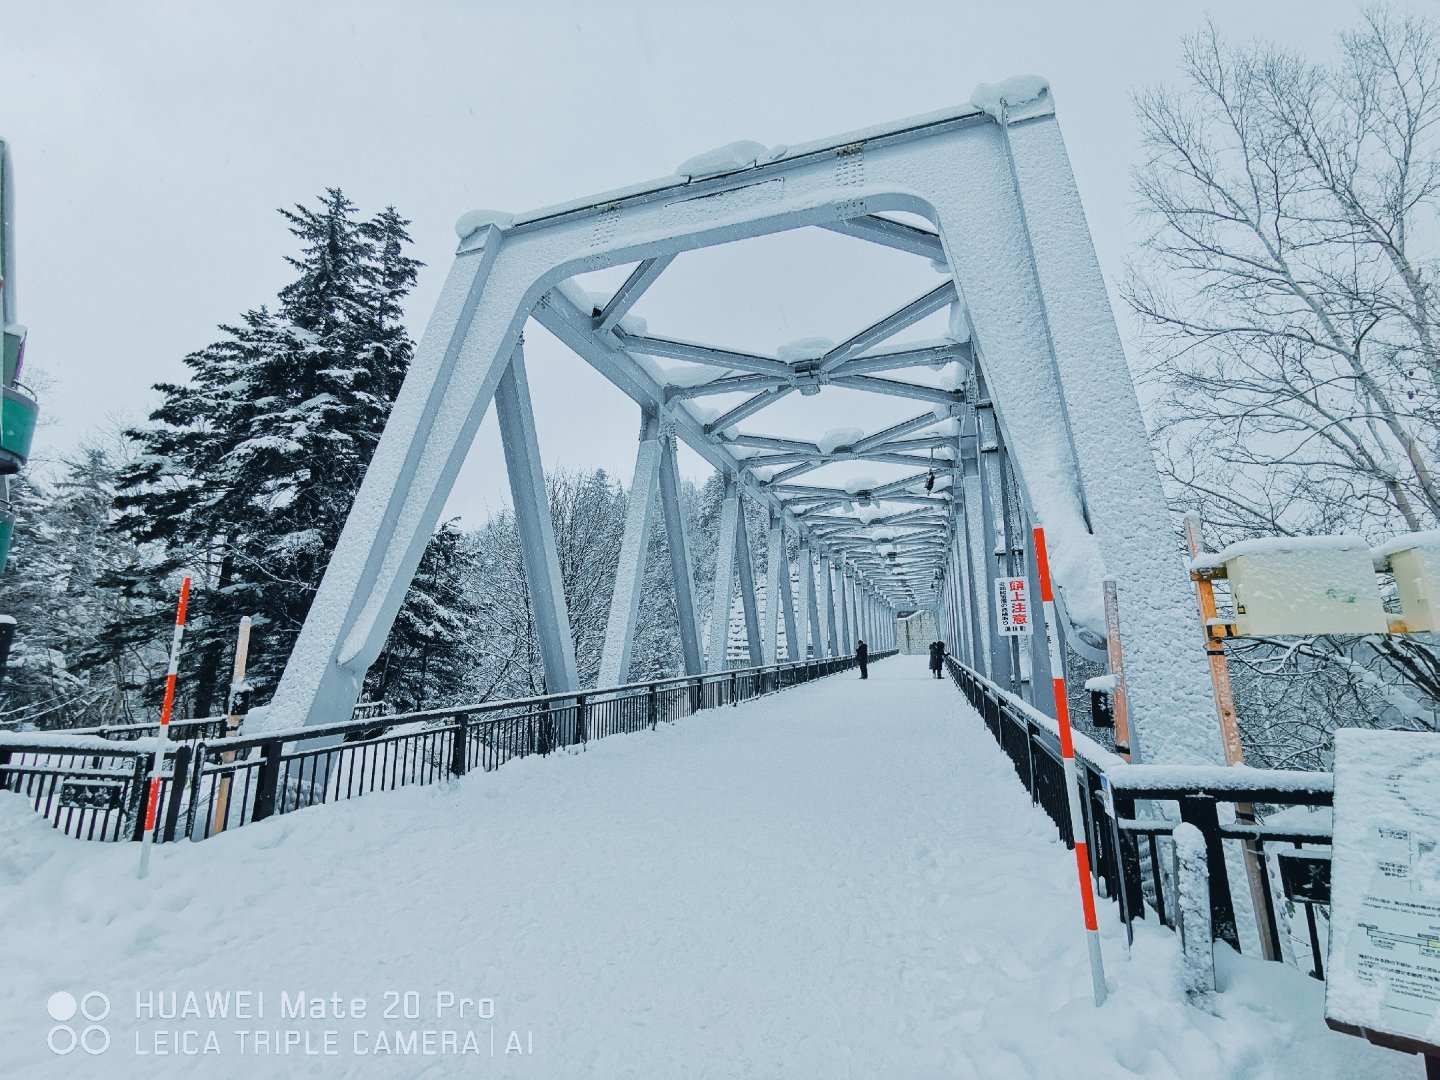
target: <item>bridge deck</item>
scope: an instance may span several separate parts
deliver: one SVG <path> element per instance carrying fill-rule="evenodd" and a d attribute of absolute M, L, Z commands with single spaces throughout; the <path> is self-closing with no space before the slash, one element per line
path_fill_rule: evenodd
<path fill-rule="evenodd" d="M 78 1063 L 46 1050 L 44 1001 L 56 989 L 105 991 L 115 1005 L 104 1075 L 242 1075 L 237 1028 L 339 1029 L 338 1056 L 284 1066 L 295 1074 L 445 1076 L 745 1077 L 1358 1076 L 1410 1075 L 1415 1063 L 1323 1031 L 1320 986 L 1290 970 L 1230 959 L 1219 1020 L 1177 1001 L 1174 936 L 1144 927 L 1128 960 L 1112 909 L 1103 911 L 1112 999 L 1100 1013 L 1093 1010 L 1069 857 L 950 683 L 929 680 L 919 657 L 878 663 L 866 684 L 848 675 L 649 733 L 604 740 L 580 756 L 525 760 L 447 787 L 412 789 L 285 816 L 209 842 L 158 849 L 150 882 L 133 881 L 135 853 L 128 845 L 86 845 L 54 836 L 19 799 L 0 796 L 0 920 L 25 932 L 4 937 L 0 1032 L 26 1076 L 60 1075 Z M 488 1026 L 433 1014 L 436 991 L 495 998 L 498 1056 L 511 1029 L 533 1033 L 534 1057 L 474 1061 L 355 1057 L 354 1039 L 373 1051 L 379 1031 Z M 264 1021 L 134 1021 L 135 991 L 264 990 Z M 279 992 L 367 997 L 365 1020 L 325 1022 L 281 1018 Z M 155 1027 L 218 1031 L 221 1057 L 135 1057 L 134 1030 L 148 1049 Z M 385 991 L 417 990 L 422 1020 L 384 1019 Z"/>

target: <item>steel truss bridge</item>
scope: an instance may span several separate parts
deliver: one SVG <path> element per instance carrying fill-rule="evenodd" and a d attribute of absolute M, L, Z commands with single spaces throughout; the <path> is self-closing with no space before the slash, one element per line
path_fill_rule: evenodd
<path fill-rule="evenodd" d="M 640 428 L 628 518 L 598 685 L 627 681 L 652 507 L 658 497 L 670 553 L 686 675 L 724 668 L 730 601 L 738 578 L 751 665 L 775 663 L 782 633 L 788 657 L 847 655 L 861 637 L 880 650 L 893 646 L 895 614 L 930 609 L 953 653 L 995 682 L 1048 709 L 1050 673 L 1044 634 L 1004 639 L 994 631 L 998 578 L 1036 576 L 1029 527 L 1046 527 L 1059 594 L 1058 635 L 1082 654 L 1103 650 L 1102 580 L 1114 580 L 1125 621 L 1123 651 L 1133 736 L 1149 760 L 1222 761 L 1189 585 L 1168 525 L 1162 491 L 1047 86 L 1028 78 L 977 91 L 976 104 L 782 150 L 739 143 L 682 167 L 681 174 L 523 215 L 476 211 L 460 218 L 457 255 L 271 707 L 275 725 L 324 724 L 349 716 L 366 671 L 379 652 L 483 415 L 494 402 L 550 691 L 580 691 L 546 496 L 524 356 L 524 324 L 533 318 L 636 403 Z M 796 229 L 824 229 L 929 260 L 949 278 L 870 324 L 838 334 L 838 343 L 755 352 L 649 334 L 631 315 L 636 303 L 682 253 Z M 703 641 L 675 462 L 679 439 L 725 477 L 709 643 Z M 909 418 L 822 441 L 767 423 L 780 401 L 818 402 L 853 394 L 915 402 Z M 741 502 L 763 506 L 769 515 L 766 603 L 761 613 Z M 866 485 L 825 481 L 838 465 L 856 462 L 900 472 L 893 480 Z M 945 310 L 951 332 L 940 340 L 896 345 L 896 335 Z M 631 269 L 610 296 L 590 297 L 575 276 L 618 267 Z M 797 549 L 790 589 L 786 552 Z"/>

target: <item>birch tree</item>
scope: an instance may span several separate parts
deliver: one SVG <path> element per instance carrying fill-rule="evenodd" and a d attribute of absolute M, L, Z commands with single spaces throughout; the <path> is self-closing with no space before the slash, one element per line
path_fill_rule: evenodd
<path fill-rule="evenodd" d="M 1229 44 L 1211 24 L 1184 41 L 1180 83 L 1148 90 L 1136 97 L 1144 151 L 1134 182 L 1147 237 L 1122 291 L 1140 320 L 1148 380 L 1158 389 L 1155 431 L 1160 463 L 1185 509 L 1199 509 L 1218 544 L 1253 535 L 1361 534 L 1371 541 L 1440 524 L 1440 427 L 1440 317 L 1435 289 L 1440 162 L 1440 51 L 1432 21 L 1376 7 L 1340 38 L 1335 58 L 1320 63 L 1270 44 Z M 1343 707 L 1344 721 L 1433 726 L 1439 667 L 1433 645 L 1416 637 L 1253 644 L 1238 651 L 1258 724 L 1290 712 L 1288 705 Z"/>

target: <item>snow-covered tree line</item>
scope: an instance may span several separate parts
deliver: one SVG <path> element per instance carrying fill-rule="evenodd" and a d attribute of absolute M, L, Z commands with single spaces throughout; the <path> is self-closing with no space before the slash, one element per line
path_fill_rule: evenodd
<path fill-rule="evenodd" d="M 1140 210 L 1149 232 L 1123 292 L 1139 319 L 1156 403 L 1155 443 L 1179 510 L 1200 510 L 1212 545 L 1263 535 L 1359 534 L 1373 542 L 1440 524 L 1440 299 L 1435 290 L 1440 240 L 1440 46 L 1431 20 L 1375 7 L 1340 38 L 1335 56 L 1317 61 L 1267 43 L 1234 44 L 1209 25 L 1185 41 L 1181 79 L 1136 97 L 1145 151 L 1134 175 Z M 1378 725 L 1440 729 L 1440 650 L 1430 634 L 1247 642 L 1230 647 L 1244 738 L 1253 763 L 1292 767 L 1324 767 L 1336 725 Z"/>
<path fill-rule="evenodd" d="M 181 715 L 215 715 L 225 707 L 237 629 L 243 615 L 253 619 L 249 677 L 257 701 L 269 698 L 289 653 L 414 351 L 401 317 L 419 265 L 409 254 L 408 222 L 391 207 L 368 219 L 336 188 L 313 202 L 281 211 L 294 238 L 293 277 L 270 305 L 247 311 L 210 344 L 185 358 L 186 380 L 156 387 L 160 401 L 147 421 L 66 461 L 53 478 L 21 480 L 15 485 L 20 521 L 0 590 L 0 609 L 16 616 L 18 631 L 0 707 L 0 722 L 56 727 L 150 718 L 160 694 L 179 578 L 194 576 L 181 683 Z M 536 694 L 545 687 L 513 514 L 505 509 L 471 532 L 444 522 L 430 542 L 387 644 L 367 680 L 366 695 L 403 709 Z M 622 484 L 600 470 L 547 476 L 549 498 L 581 679 L 595 685 L 624 525 L 626 498 Z M 669 556 L 657 506 L 631 674 L 636 679 L 677 674 L 683 669 Z M 699 604 L 706 615 L 722 484 L 714 477 L 700 489 L 685 485 Z M 764 563 L 763 518 L 753 511 L 747 519 L 757 559 Z"/>

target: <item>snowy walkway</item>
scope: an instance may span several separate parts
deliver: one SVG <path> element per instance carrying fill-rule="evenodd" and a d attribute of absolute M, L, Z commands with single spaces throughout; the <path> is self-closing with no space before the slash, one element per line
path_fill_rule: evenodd
<path fill-rule="evenodd" d="M 866 684 L 848 675 L 649 733 L 607 739 L 580 756 L 521 761 L 451 786 L 409 790 L 285 816 L 202 844 L 159 848 L 150 883 L 134 882 L 135 849 L 61 840 L 14 798 L 0 795 L 0 1076 L 468 1076 L 692 1078 L 1358 1077 L 1415 1076 L 1419 1064 L 1325 1031 L 1319 985 L 1289 970 L 1231 959 L 1220 1020 L 1176 1002 L 1174 937 L 1148 927 L 1127 960 L 1113 909 L 1102 909 L 1112 998 L 1102 1011 L 1092 1009 L 1069 857 L 951 684 L 929 680 L 918 657 L 880 662 Z M 100 1056 L 54 1056 L 46 1045 L 48 995 L 96 989 L 110 996 L 112 1048 Z M 135 1020 L 138 992 L 264 991 L 263 1020 Z M 376 1056 L 425 1028 L 475 1030 L 482 1058 Z M 280 992 L 367 999 L 364 1020 L 282 1019 Z M 317 1050 L 334 1028 L 336 1054 L 246 1060 L 255 1028 L 305 1031 Z M 218 1056 L 136 1056 L 136 1036 L 153 1053 L 156 1031 L 215 1031 Z M 436 1014 L 436 993 L 495 999 L 495 1058 L 490 1059 L 490 1023 Z M 419 1021 L 384 1017 L 387 991 L 416 991 Z M 502 1055 L 511 1029 L 533 1056 Z"/>

